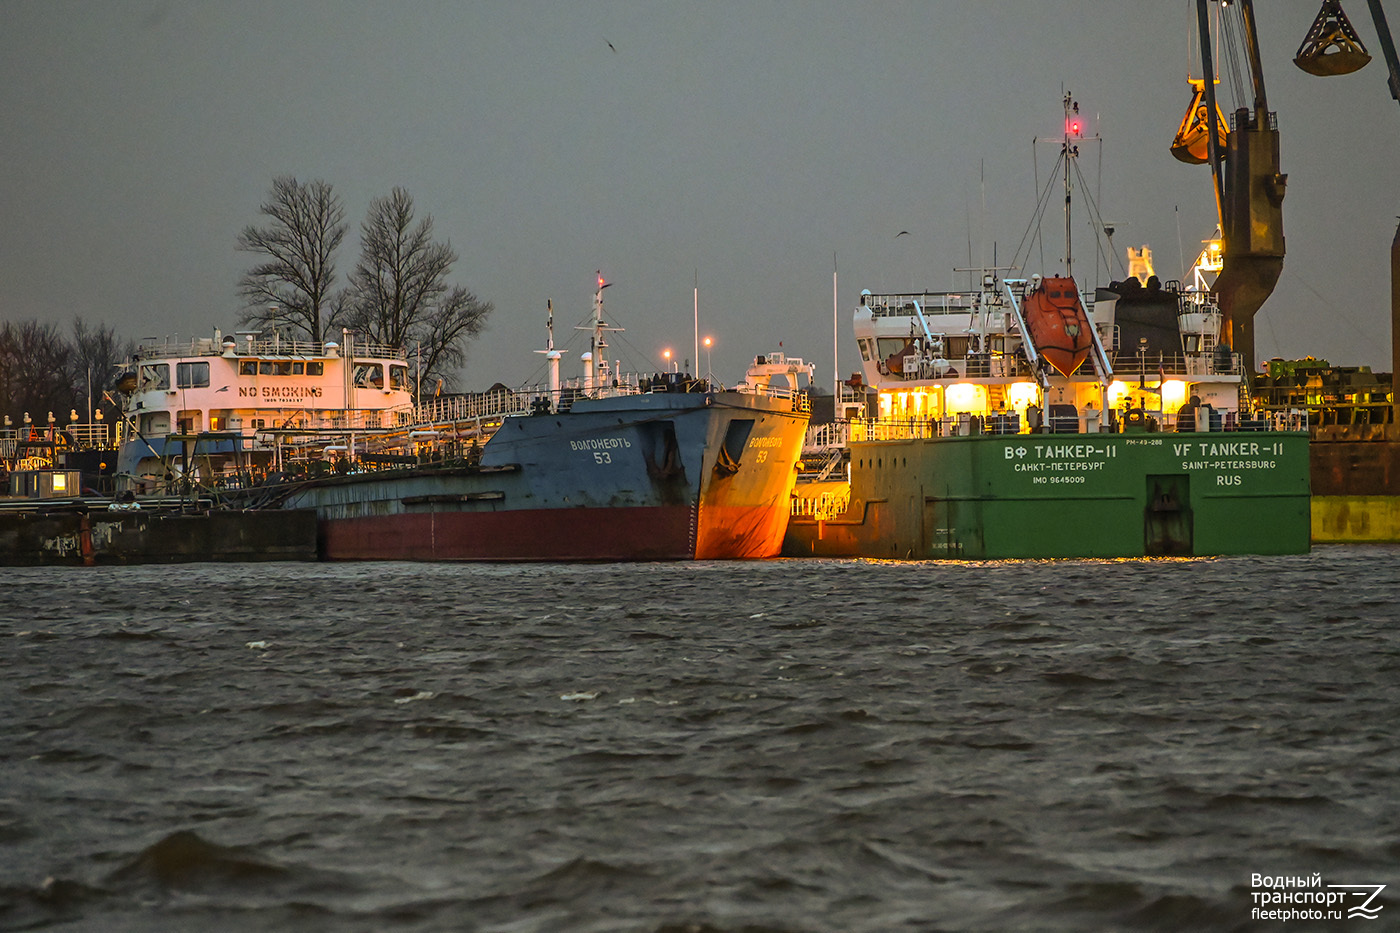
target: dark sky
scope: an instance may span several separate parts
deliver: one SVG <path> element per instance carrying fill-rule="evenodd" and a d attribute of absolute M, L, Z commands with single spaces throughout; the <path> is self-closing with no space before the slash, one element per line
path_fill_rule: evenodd
<path fill-rule="evenodd" d="M 107 322 L 125 336 L 204 335 L 237 327 L 236 281 L 254 259 L 234 248 L 278 174 L 332 182 L 356 229 L 372 198 L 403 185 L 461 256 L 452 279 L 496 305 L 488 332 L 471 348 L 463 387 L 522 383 L 538 375 L 546 300 L 553 299 L 561 332 L 588 314 L 595 269 L 609 278 L 608 309 L 627 330 L 616 343 L 626 369 L 657 367 L 664 347 L 692 356 L 692 292 L 698 273 L 702 335 L 713 335 L 716 375 L 735 382 L 752 354 L 778 348 L 817 361 L 821 383 L 831 384 L 833 255 L 839 268 L 841 371 L 857 368 L 848 314 L 860 291 L 952 287 L 954 267 L 1007 259 L 1025 231 L 1058 149 L 1031 140 L 1061 134 L 1063 90 L 1072 92 L 1099 144 L 1084 143 L 1079 160 L 1105 219 L 1116 223 L 1115 249 L 1150 244 L 1162 277 L 1178 277 L 1216 223 L 1208 169 L 1176 163 L 1167 148 L 1188 102 L 1187 71 L 1199 76 L 1191 0 L 981 0 L 977 2 L 453 2 L 0 0 L 0 319 Z M 1318 8 L 1316 0 L 1259 3 L 1269 103 L 1281 123 L 1288 255 L 1282 280 L 1257 321 L 1259 355 L 1316 356 L 1389 370 L 1389 247 L 1396 228 L 1400 125 L 1365 2 L 1351 0 L 1348 12 L 1377 59 L 1357 75 L 1321 80 L 1290 63 Z M 1063 216 L 1052 212 L 1028 273 L 1061 268 Z M 1095 279 L 1087 218 L 1076 224 L 1076 274 Z M 352 232 L 338 266 L 348 271 L 359 246 Z"/>

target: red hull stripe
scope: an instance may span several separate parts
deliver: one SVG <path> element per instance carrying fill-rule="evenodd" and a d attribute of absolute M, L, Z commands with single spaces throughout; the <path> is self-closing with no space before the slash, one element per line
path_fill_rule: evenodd
<path fill-rule="evenodd" d="M 595 509 L 589 508 L 487 512 L 443 512 L 362 517 L 321 522 L 321 557 L 332 560 L 594 561 L 657 560 L 691 559 L 691 542 L 692 508 L 687 505 Z"/>

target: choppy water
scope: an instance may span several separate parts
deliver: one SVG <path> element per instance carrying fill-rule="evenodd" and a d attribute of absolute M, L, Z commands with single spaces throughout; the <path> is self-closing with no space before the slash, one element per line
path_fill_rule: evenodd
<path fill-rule="evenodd" d="M 769 931 L 1284 929 L 1252 920 L 1251 874 L 1322 875 L 1324 883 L 1400 884 L 1400 635 L 1397 631 L 1400 549 L 1328 547 L 1303 557 L 1101 562 L 887 563 L 828 561 L 600 566 L 264 565 L 5 570 L 0 575 L 0 929 L 116 930 L 619 931 L 722 933 Z M 1400 902 L 1381 896 L 1381 921 L 1343 920 L 1321 928 L 1378 929 L 1400 919 Z"/>

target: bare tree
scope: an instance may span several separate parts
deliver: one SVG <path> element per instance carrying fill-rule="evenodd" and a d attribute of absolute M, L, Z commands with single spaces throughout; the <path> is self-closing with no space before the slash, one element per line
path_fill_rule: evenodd
<path fill-rule="evenodd" d="M 238 249 L 266 256 L 266 261 L 252 268 L 239 282 L 239 292 L 247 305 L 242 321 L 264 327 L 286 328 L 319 344 L 325 333 L 335 326 L 336 309 L 332 303 L 332 288 L 335 281 L 334 254 L 347 233 L 343 206 L 328 183 L 318 180 L 302 183 L 290 175 L 275 178 L 269 200 L 260 206 L 260 212 L 272 220 L 266 227 L 247 226 L 238 237 Z"/>
<path fill-rule="evenodd" d="M 28 412 L 36 425 L 46 426 L 48 412 L 53 412 L 57 423 L 67 425 L 70 411 L 81 411 L 80 420 L 90 421 L 95 408 L 105 408 L 107 417 L 116 417 L 116 404 L 111 401 L 104 402 L 103 393 L 115 385 L 118 366 L 133 354 L 134 342 L 120 340 L 112 328 L 100 325 L 93 328 L 77 317 L 73 323 L 73 340 L 69 341 L 56 326 L 33 321 L 0 324 L 0 414 L 10 415 L 16 425 L 21 424 L 24 412 Z"/>
<path fill-rule="evenodd" d="M 389 196 L 375 199 L 361 228 L 362 253 L 352 273 L 345 300 L 346 322 L 357 331 L 378 342 L 410 349 L 421 347 L 424 383 L 440 379 L 449 385 L 465 359 L 467 342 L 481 332 L 493 307 L 462 287 L 448 285 L 446 279 L 458 257 L 449 244 L 432 242 L 432 216 L 426 216 L 415 225 L 413 200 L 406 190 L 396 187 Z"/>
<path fill-rule="evenodd" d="M 76 400 L 69 380 L 71 364 L 72 347 L 55 326 L 34 321 L 26 321 L 13 324 L 7 322 L 0 326 L 0 410 L 12 416 L 16 425 L 20 424 L 23 413 L 29 413 L 35 424 L 47 424 L 47 414 L 52 412 L 59 423 L 67 423 L 67 415 Z"/>
<path fill-rule="evenodd" d="M 113 328 L 103 325 L 91 327 L 80 316 L 73 321 L 73 342 L 69 380 L 76 398 L 83 403 L 91 402 L 93 407 L 103 407 L 103 392 L 115 386 L 118 366 L 133 355 L 135 344 L 130 339 L 123 341 L 118 338 Z M 87 411 L 83 421 L 92 418 L 92 411 Z M 112 409 L 113 405 L 109 402 L 105 407 Z M 83 406 L 75 404 L 75 408 L 82 410 Z"/>

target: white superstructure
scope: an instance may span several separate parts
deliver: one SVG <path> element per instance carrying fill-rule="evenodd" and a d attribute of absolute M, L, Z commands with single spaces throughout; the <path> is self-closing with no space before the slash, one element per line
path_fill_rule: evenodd
<path fill-rule="evenodd" d="M 178 480 L 194 480 L 209 485 L 245 484 L 281 466 L 283 438 L 325 436 L 327 446 L 350 447 L 356 439 L 392 428 L 411 414 L 413 399 L 408 366 L 402 349 L 356 343 L 353 334 L 319 345 L 246 332 L 228 336 L 215 330 L 212 338 L 142 343 L 118 386 L 124 397 L 124 437 L 118 459 L 118 487 L 145 492 L 161 491 Z"/>

